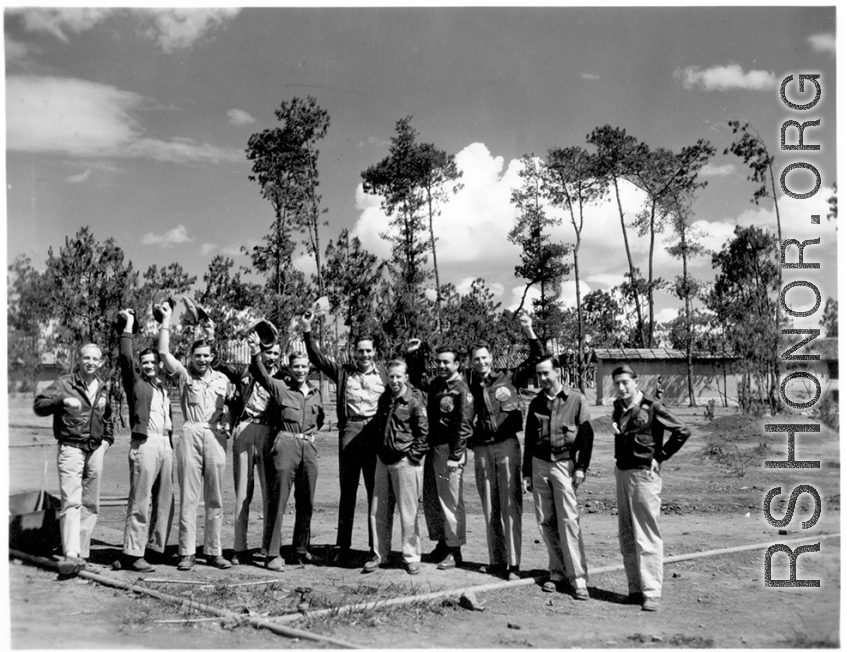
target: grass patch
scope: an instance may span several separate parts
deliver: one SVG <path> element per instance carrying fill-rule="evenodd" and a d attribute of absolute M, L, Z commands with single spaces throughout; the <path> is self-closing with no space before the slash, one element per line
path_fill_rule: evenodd
<path fill-rule="evenodd" d="M 791 634 L 785 636 L 785 643 L 787 647 L 794 648 L 836 648 L 840 647 L 837 634 L 822 635 L 820 632 L 809 633 L 809 632 L 797 630 L 792 628 Z"/>

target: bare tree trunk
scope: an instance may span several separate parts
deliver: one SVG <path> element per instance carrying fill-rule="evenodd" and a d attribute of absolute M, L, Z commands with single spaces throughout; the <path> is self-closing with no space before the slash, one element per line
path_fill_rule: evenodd
<path fill-rule="evenodd" d="M 635 270 L 633 262 L 626 229 L 624 214 L 620 198 L 617 177 L 613 177 L 613 181 L 615 189 L 616 198 L 618 206 L 625 248 L 630 272 L 630 276 L 633 287 L 634 299 L 637 318 L 639 336 L 642 346 L 644 345 L 644 322 L 639 299 L 637 287 L 635 284 Z"/>
<path fill-rule="evenodd" d="M 780 333 L 781 309 L 779 297 L 776 302 L 775 319 L 775 329 L 776 347 L 774 348 L 772 361 L 773 367 L 773 371 L 771 383 L 771 405 L 772 417 L 782 410 L 781 400 L 777 388 L 779 384 L 780 368 L 779 348 Z M 781 221 L 777 198 L 772 166 L 769 162 L 769 169 L 772 188 L 772 193 L 777 223 L 778 239 L 777 255 L 778 287 L 777 293 L 782 292 L 782 273 L 781 256 L 782 248 Z"/>
<path fill-rule="evenodd" d="M 430 240 L 433 257 L 433 263 L 436 287 L 437 321 L 438 333 L 443 336 L 443 328 L 441 316 L 442 312 L 442 299 L 440 287 L 441 287 L 437 261 L 437 257 L 433 223 L 433 214 L 431 190 L 427 187 L 427 196 L 429 219 Z"/>
<path fill-rule="evenodd" d="M 654 344 L 653 340 L 654 332 L 654 309 L 653 286 L 653 265 L 655 241 L 655 200 L 651 206 L 650 226 L 649 224 L 650 236 L 650 240 L 648 260 L 648 272 L 647 295 L 648 305 L 647 344 L 647 348 L 653 348 Z"/>
<path fill-rule="evenodd" d="M 574 249 L 574 274 L 576 286 L 576 294 L 578 325 L 577 369 L 579 391 L 584 394 L 586 390 L 585 387 L 583 354 L 584 341 L 583 324 L 583 314 L 581 302 L 581 296 L 579 280 L 578 252 L 581 242 L 580 236 L 577 234 L 577 240 Z"/>

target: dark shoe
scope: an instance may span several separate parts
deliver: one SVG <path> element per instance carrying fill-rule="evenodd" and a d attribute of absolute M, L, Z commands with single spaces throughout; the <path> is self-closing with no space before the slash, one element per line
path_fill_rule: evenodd
<path fill-rule="evenodd" d="M 251 562 L 251 557 L 247 551 L 235 551 L 231 559 L 231 563 L 233 566 L 244 565 L 249 565 Z"/>
<path fill-rule="evenodd" d="M 552 580 L 546 580 L 542 585 L 542 591 L 550 593 L 556 592 L 558 587 L 556 582 Z"/>
<path fill-rule="evenodd" d="M 139 557 L 130 563 L 128 565 L 128 569 L 133 571 L 145 573 L 153 572 L 157 569 L 143 558 L 145 557 Z"/>
<path fill-rule="evenodd" d="M 520 580 L 519 567 L 517 566 L 510 566 L 506 575 L 507 581 L 516 581 Z"/>
<path fill-rule="evenodd" d="M 437 570 L 443 570 L 452 569 L 458 567 L 462 564 L 462 557 L 460 548 L 450 548 L 447 555 L 437 566 Z"/>
<path fill-rule="evenodd" d="M 367 561 L 363 567 L 362 572 L 365 573 L 370 573 L 374 572 L 380 568 L 381 564 L 379 559 L 374 558 Z"/>
<path fill-rule="evenodd" d="M 349 567 L 352 556 L 352 552 L 350 548 L 336 548 L 331 555 L 329 562 L 332 565 L 343 567 Z"/>
<path fill-rule="evenodd" d="M 633 592 L 628 594 L 628 595 L 624 602 L 626 604 L 636 604 L 641 605 L 644 601 L 644 595 L 640 592 Z"/>
<path fill-rule="evenodd" d="M 446 556 L 450 553 L 450 549 L 443 540 L 439 540 L 437 543 L 435 548 L 428 554 L 427 559 L 432 563 L 439 563 L 444 560 Z"/>
<path fill-rule="evenodd" d="M 659 599 L 655 598 L 645 598 L 642 607 L 642 611 L 650 611 L 652 612 L 660 610 L 660 603 Z"/>
<path fill-rule="evenodd" d="M 231 568 L 232 564 L 222 555 L 218 555 L 216 556 L 207 556 L 206 561 L 207 565 L 221 570 L 225 570 Z"/>
<path fill-rule="evenodd" d="M 574 589 L 573 596 L 575 600 L 586 601 L 590 599 L 590 597 L 587 588 L 583 587 L 578 587 Z"/>
<path fill-rule="evenodd" d="M 66 556 L 63 560 L 58 562 L 58 571 L 61 576 L 74 576 L 86 568 L 86 564 L 84 560 L 76 556 Z"/>
<path fill-rule="evenodd" d="M 295 553 L 292 559 L 293 563 L 299 565 L 304 566 L 308 564 L 316 564 L 319 562 L 318 558 L 313 555 L 309 552 L 302 553 Z"/>
<path fill-rule="evenodd" d="M 265 562 L 265 568 L 272 571 L 279 572 L 283 572 L 285 568 L 285 562 L 281 556 L 276 556 L 278 557 L 267 558 Z"/>
<path fill-rule="evenodd" d="M 181 571 L 188 571 L 192 569 L 195 562 L 195 555 L 189 555 L 185 556 L 182 556 L 176 568 Z"/>
<path fill-rule="evenodd" d="M 419 563 L 415 562 L 411 562 L 406 565 L 406 570 L 408 574 L 412 575 L 416 575 L 421 572 L 421 568 Z"/>
<path fill-rule="evenodd" d="M 490 575 L 500 577 L 504 576 L 506 569 L 506 564 L 491 564 L 483 567 L 483 573 Z"/>

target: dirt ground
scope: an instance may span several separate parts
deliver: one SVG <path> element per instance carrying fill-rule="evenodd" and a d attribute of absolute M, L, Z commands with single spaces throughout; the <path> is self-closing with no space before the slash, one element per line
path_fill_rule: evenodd
<path fill-rule="evenodd" d="M 578 603 L 565 594 L 545 594 L 534 584 L 477 593 L 485 611 L 468 611 L 450 599 L 422 600 L 413 604 L 343 615 L 313 616 L 286 624 L 361 646 L 382 648 L 603 647 L 815 647 L 839 645 L 840 581 L 840 537 L 821 539 L 821 552 L 799 556 L 798 579 L 821 579 L 820 589 L 764 588 L 764 549 L 666 564 L 662 611 L 650 614 L 623 602 L 627 584 L 622 570 L 593 574 L 588 582 L 592 600 Z M 716 421 L 707 422 L 700 407 L 674 410 L 693 427 L 693 436 L 679 454 L 663 466 L 663 532 L 666 556 L 751 544 L 788 543 L 797 538 L 840 532 L 840 460 L 837 434 L 822 427 L 821 434 L 797 434 L 797 459 L 820 459 L 822 468 L 815 470 L 764 469 L 759 458 L 732 467 L 715 463 L 717 456 L 704 454 L 722 436 L 744 434 L 736 444 L 743 453 L 766 441 L 770 451 L 766 459 L 785 459 L 786 434 L 764 434 L 761 421 L 752 423 L 718 407 Z M 295 640 L 227 621 L 155 622 L 200 619 L 208 615 L 79 579 L 59 581 L 53 573 L 12 562 L 9 571 L 11 641 L 13 648 L 219 648 L 328 647 L 315 641 Z M 257 565 L 218 571 L 199 564 L 188 574 L 164 565 L 147 578 L 205 581 L 208 585 L 150 583 L 150 587 L 235 611 L 273 618 L 295 612 L 305 590 L 312 609 L 492 583 L 481 567 L 488 562 L 481 508 L 470 463 L 465 472 L 468 543 L 463 549 L 466 566 L 443 572 L 424 562 L 422 574 L 411 578 L 399 566 L 362 576 L 367 540 L 364 490 L 361 486 L 353 541 L 359 557 L 351 569 L 324 565 L 287 567 L 284 573 L 274 575 Z M 589 569 L 617 565 L 621 561 L 617 540 L 610 407 L 592 407 L 596 436 L 591 468 L 580 492 L 581 519 Z M 57 493 L 58 485 L 50 420 L 33 416 L 30 396 L 9 396 L 9 492 L 39 489 L 45 460 L 48 466 L 48 490 Z M 123 430 L 106 459 L 102 489 L 104 506 L 93 537 L 92 558 L 105 576 L 130 582 L 139 581 L 137 574 L 108 568 L 120 555 L 128 482 L 128 434 Z M 313 551 L 322 556 L 334 541 L 338 491 L 337 444 L 333 405 L 325 406 L 333 421 L 319 438 L 320 473 L 312 529 Z M 824 504 L 816 526 L 802 531 L 799 523 L 810 516 L 812 504 L 807 495 L 797 501 L 797 512 L 784 535 L 768 524 L 762 513 L 763 496 L 773 487 L 782 486 L 782 494 L 774 500 L 774 515 L 781 516 L 793 487 L 803 483 L 814 485 Z M 522 576 L 543 578 L 548 558 L 535 521 L 531 494 L 524 497 Z M 260 542 L 260 492 L 256 487 L 248 542 L 257 552 Z M 232 543 L 233 489 L 227 482 L 224 547 Z M 785 554 L 774 557 L 774 580 L 789 576 Z M 277 579 L 277 583 L 233 588 L 226 585 Z M 284 537 L 290 542 L 294 499 Z M 177 532 L 173 529 L 169 549 L 174 552 Z M 424 540 L 424 553 L 433 546 Z M 427 536 L 421 515 L 421 534 Z"/>

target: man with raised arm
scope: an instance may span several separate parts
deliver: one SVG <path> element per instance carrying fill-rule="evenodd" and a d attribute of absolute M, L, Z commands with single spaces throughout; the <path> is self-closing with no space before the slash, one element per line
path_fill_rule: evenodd
<path fill-rule="evenodd" d="M 61 500 L 60 523 L 64 560 L 58 565 L 61 574 L 75 574 L 84 569 L 90 550 L 90 540 L 99 512 L 100 483 L 104 457 L 114 440 L 109 386 L 97 375 L 103 364 L 102 351 L 98 345 L 90 343 L 80 347 L 77 368 L 70 374 L 61 376 L 34 399 L 34 412 L 40 416 L 53 416 L 53 433 L 58 442 L 57 459 Z"/>
<path fill-rule="evenodd" d="M 548 551 L 550 578 L 541 586 L 546 593 L 566 589 L 565 581 L 566 577 L 576 600 L 588 600 L 587 581 L 587 566 L 580 526 L 576 490 L 584 481 L 591 457 L 594 436 L 587 399 L 579 391 L 563 386 L 561 365 L 554 356 L 545 356 L 535 366 L 541 390 L 530 403 L 526 420 L 524 457 L 522 466 L 524 488 L 533 492 L 537 522 Z"/>
<path fill-rule="evenodd" d="M 327 358 L 320 350 L 311 333 L 311 325 L 314 315 L 310 313 L 300 318 L 309 361 L 336 384 L 336 404 L 339 434 L 339 468 L 340 490 L 335 562 L 344 565 L 350 562 L 350 555 L 354 517 L 360 474 L 364 479 L 369 509 L 373 497 L 376 462 L 375 443 L 379 435 L 375 432 L 373 419 L 376 414 L 378 401 L 387 386 L 388 374 L 383 366 L 374 362 L 375 355 L 374 338 L 369 335 L 359 335 L 354 342 L 355 350 L 353 363 L 340 364 Z M 372 542 L 369 531 L 369 547 Z"/>
<path fill-rule="evenodd" d="M 301 564 L 314 562 L 309 549 L 314 498 L 318 473 L 317 450 L 314 437 L 325 421 L 319 389 L 308 383 L 309 363 L 305 355 L 294 353 L 289 356 L 290 382 L 270 376 L 260 352 L 259 335 L 254 331 L 247 335 L 251 356 L 250 372 L 256 383 L 269 393 L 273 406 L 271 413 L 271 433 L 266 444 L 267 455 L 275 471 L 275 477 L 268 477 L 268 499 L 272 510 L 265 525 L 263 545 L 267 550 L 270 561 L 265 566 L 272 570 L 283 570 L 284 564 L 281 553 L 282 524 L 288 500 L 293 485 L 296 512 L 293 536 L 294 561 Z"/>
<path fill-rule="evenodd" d="M 475 411 L 474 432 L 468 444 L 474 453 L 476 483 L 481 499 L 485 521 L 490 564 L 486 571 L 510 580 L 518 580 L 521 552 L 522 491 L 520 474 L 521 454 L 517 433 L 522 430 L 523 422 L 517 385 L 532 375 L 536 361 L 544 355 L 544 347 L 533 332 L 531 316 L 521 312 L 519 319 L 530 346 L 530 357 L 515 368 L 495 370 L 490 345 L 481 339 L 470 346 L 470 355 L 473 374 L 470 386 L 474 401 Z"/>
<path fill-rule="evenodd" d="M 234 538 L 232 564 L 237 565 L 250 563 L 247 553 L 247 536 L 249 521 L 249 511 L 255 488 L 255 475 L 258 474 L 262 497 L 263 530 L 272 528 L 277 507 L 270 499 L 269 482 L 275 482 L 276 476 L 273 459 L 270 454 L 273 441 L 271 398 L 267 390 L 255 381 L 249 370 L 249 364 L 225 363 L 216 360 L 212 367 L 224 374 L 235 389 L 229 406 L 233 440 L 233 474 L 235 490 Z M 269 346 L 260 345 L 261 357 L 265 367 L 271 376 L 277 375 L 280 345 L 275 343 Z M 263 536 L 262 552 L 266 555 L 265 568 L 277 571 L 282 570 L 284 564 L 278 553 L 270 554 L 264 542 L 267 536 Z"/>
<path fill-rule="evenodd" d="M 467 442 L 471 435 L 474 412 L 473 400 L 469 387 L 459 372 L 459 354 L 457 348 L 441 347 L 436 350 L 436 375 L 431 378 L 425 372 L 420 339 L 412 338 L 407 347 L 407 359 L 413 384 L 426 391 L 429 422 L 428 450 L 423 475 L 423 496 L 424 512 L 430 539 L 438 543 L 429 556 L 429 560 L 436 563 L 439 570 L 451 569 L 462 564 L 461 546 L 466 543 L 466 519 L 463 495 L 463 472 L 467 457 Z"/>
<path fill-rule="evenodd" d="M 223 423 L 226 418 L 225 403 L 228 382 L 225 375 L 211 368 L 212 355 L 210 342 L 198 339 L 191 347 L 188 369 L 169 352 L 170 330 L 172 309 L 166 301 L 161 307 L 162 319 L 159 331 L 159 353 L 167 371 L 177 378 L 181 407 L 185 421 L 180 431 L 173 436 L 180 496 L 179 533 L 179 570 L 188 571 L 194 567 L 196 551 L 196 516 L 202 486 L 205 505 L 204 548 L 207 564 L 219 569 L 231 568 L 231 563 L 222 556 L 221 537 L 223 510 L 222 494 L 226 459 L 226 441 L 229 433 Z"/>
<path fill-rule="evenodd" d="M 369 520 L 372 542 L 370 558 L 363 567 L 363 573 L 373 572 L 386 563 L 390 551 L 395 505 L 399 513 L 401 524 L 401 550 L 406 570 L 411 576 L 420 573 L 420 541 L 418 525 L 418 510 L 422 487 L 422 472 L 421 461 L 427 450 L 427 412 L 424 398 L 419 390 L 409 386 L 406 363 L 401 360 L 394 360 L 388 364 L 388 387 L 380 398 L 376 420 L 379 435 L 374 495 L 369 514 Z"/>
<path fill-rule="evenodd" d="M 124 539 L 123 553 L 129 570 L 151 573 L 155 568 L 145 557 L 145 549 L 159 558 L 164 554 L 174 514 L 172 430 L 172 415 L 170 399 L 166 386 L 159 374 L 161 363 L 157 351 L 147 348 L 139 354 L 140 370 L 133 360 L 133 350 L 135 315 L 131 310 L 120 310 L 125 326 L 120 336 L 119 359 L 122 381 L 129 409 L 131 440 L 129 455 L 130 485 Z"/>
<path fill-rule="evenodd" d="M 661 509 L 661 464 L 678 451 L 690 436 L 690 430 L 658 400 L 643 393 L 639 388 L 635 371 L 625 364 L 613 369 L 612 377 L 618 396 L 614 403 L 612 418 L 615 437 L 614 451 L 616 462 L 615 472 L 620 546 L 629 588 L 628 603 L 641 604 L 643 611 L 656 611 L 660 609 L 663 577 L 663 543 L 658 523 Z M 666 442 L 663 437 L 666 430 L 672 433 Z"/>

